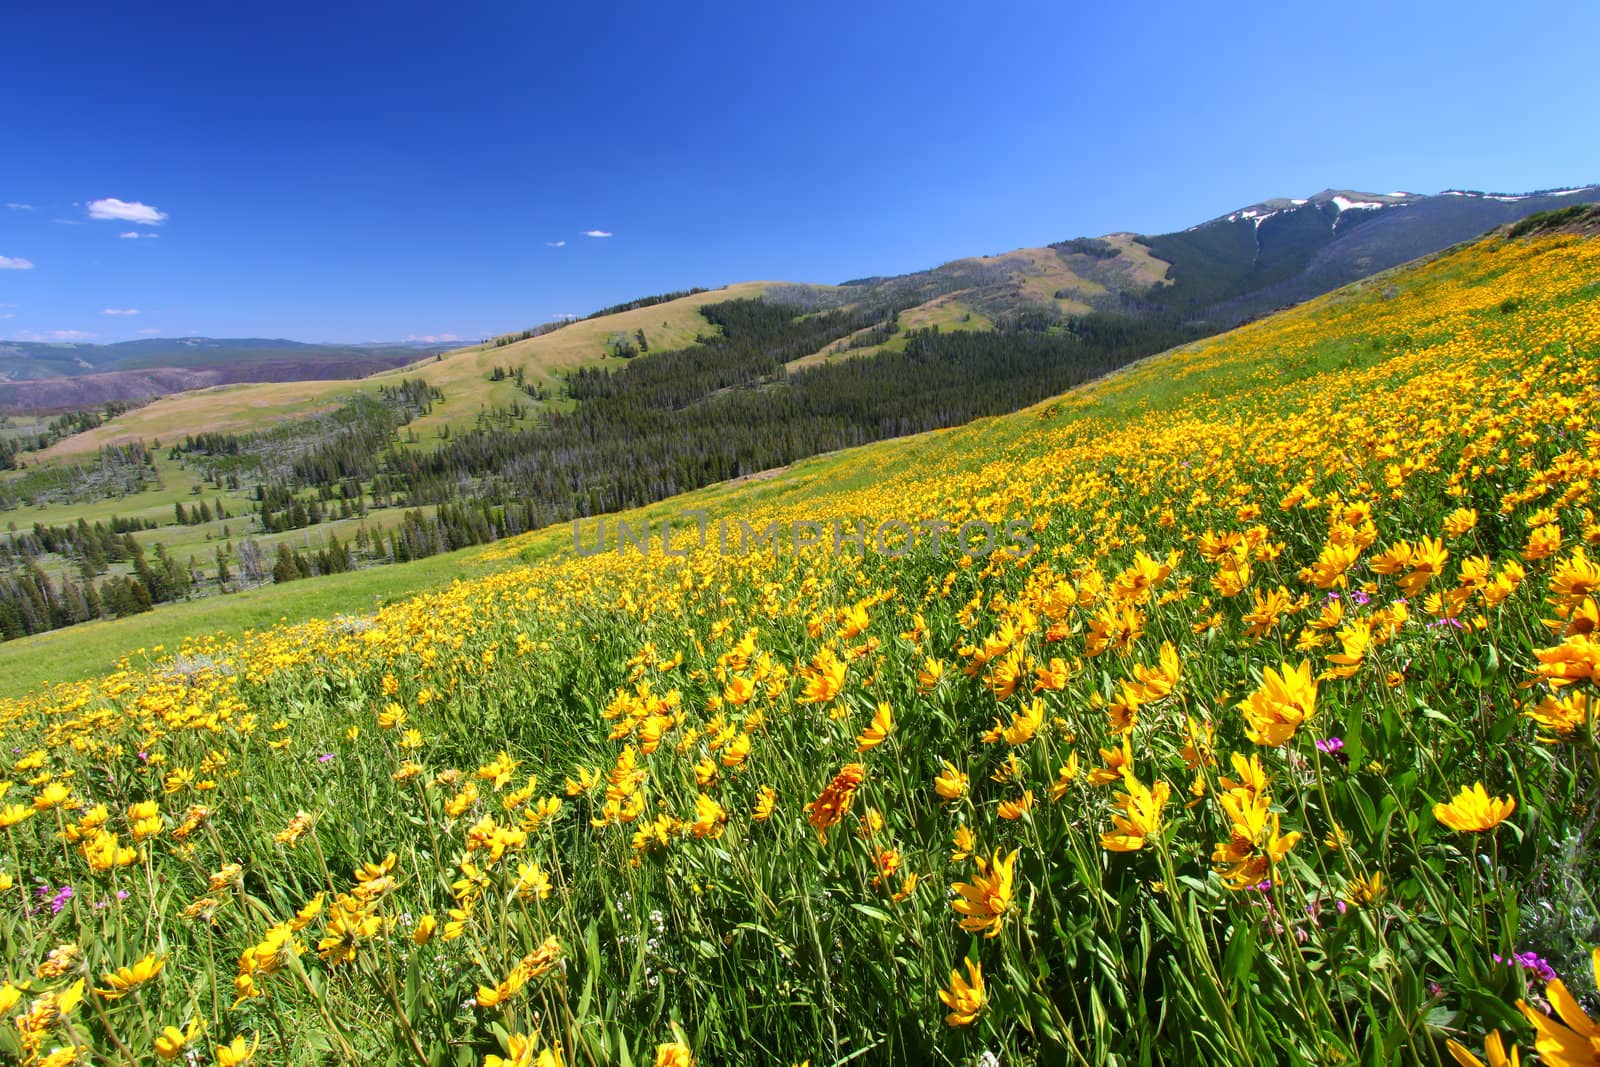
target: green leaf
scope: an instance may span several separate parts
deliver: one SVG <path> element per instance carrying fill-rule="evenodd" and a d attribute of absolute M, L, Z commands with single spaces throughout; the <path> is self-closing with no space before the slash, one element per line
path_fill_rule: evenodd
<path fill-rule="evenodd" d="M 882 909 L 859 902 L 853 902 L 852 907 L 857 911 L 873 919 L 886 924 L 893 922 L 893 916 Z"/>

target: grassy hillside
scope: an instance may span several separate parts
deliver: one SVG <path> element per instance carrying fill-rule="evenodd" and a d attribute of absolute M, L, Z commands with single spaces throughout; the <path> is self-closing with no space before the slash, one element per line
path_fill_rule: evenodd
<path fill-rule="evenodd" d="M 1582 1009 L 1547 972 L 1583 991 L 1595 941 L 1595 684 L 1600 683 L 1593 491 L 1600 391 L 1600 241 L 1547 234 L 1486 241 L 1162 357 L 1018 414 L 828 457 L 656 506 L 657 517 L 704 506 L 708 545 L 686 557 L 613 551 L 575 558 L 568 526 L 501 543 L 478 558 L 505 569 L 374 613 L 186 643 L 178 657 L 0 704 L 0 741 L 20 754 L 5 798 L 8 974 L 28 1028 L 0 1028 L 0 1048 L 16 1058 L 72 1040 L 145 1057 L 159 1035 L 171 1053 L 239 1040 L 269 1063 L 801 1062 L 1443 1064 L 1496 1029 L 1550 1063 Z M 998 550 L 856 551 L 847 540 L 791 552 L 794 536 L 856 520 L 998 527 Z M 779 550 L 736 551 L 740 523 L 784 526 Z M 72 981 L 135 966 L 148 952 L 164 964 L 100 979 L 78 1006 Z"/>
<path fill-rule="evenodd" d="M 313 381 L 235 385 L 184 393 L 158 400 L 89 431 L 63 440 L 44 453 L 45 460 L 92 454 L 105 444 L 125 440 L 173 439 L 187 433 L 216 432 L 242 433 L 266 429 L 279 422 L 330 409 L 356 390 L 375 394 L 381 386 L 407 378 L 423 380 L 443 390 L 447 400 L 413 426 L 422 437 L 431 437 L 447 427 L 453 432 L 471 427 L 481 411 L 528 399 L 512 380 L 491 381 L 494 367 L 525 368 L 529 382 L 552 382 L 557 372 L 601 362 L 614 335 L 631 336 L 642 329 L 654 348 L 682 347 L 710 328 L 697 310 L 706 303 L 759 295 L 767 283 L 744 283 L 606 317 L 578 321 L 546 335 L 500 347 L 473 346 L 355 382 Z"/>

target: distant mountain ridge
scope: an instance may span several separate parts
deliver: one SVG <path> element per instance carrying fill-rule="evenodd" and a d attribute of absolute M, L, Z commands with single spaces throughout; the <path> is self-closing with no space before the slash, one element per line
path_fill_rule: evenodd
<path fill-rule="evenodd" d="M 107 344 L 0 341 L 0 413 L 24 411 L 50 412 L 103 404 L 108 401 L 140 399 L 222 384 L 358 378 L 418 361 L 452 346 L 409 342 L 354 344 L 313 343 L 271 338 L 230 338 L 186 337 L 141 339 Z"/>
<path fill-rule="evenodd" d="M 217 338 L 196 336 L 145 338 L 105 344 L 66 342 L 0 341 L 0 382 L 154 367 L 205 367 L 264 360 L 339 358 L 393 361 L 414 360 L 431 351 L 443 350 L 453 346 L 416 342 L 385 342 L 357 344 L 304 342 L 278 338 Z"/>

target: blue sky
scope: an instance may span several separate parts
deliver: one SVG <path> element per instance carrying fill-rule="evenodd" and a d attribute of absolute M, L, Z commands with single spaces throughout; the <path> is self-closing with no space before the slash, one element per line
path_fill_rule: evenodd
<path fill-rule="evenodd" d="M 1600 141 L 1591 136 L 1600 90 L 1592 71 L 1600 5 L 1567 2 L 1520 10 L 1477 3 L 1350 5 L 959 3 L 661 4 L 632 4 L 15 5 L 0 24 L 0 206 L 0 236 L 0 338 L 117 340 L 156 333 L 342 340 L 484 336 L 664 290 L 753 279 L 824 281 L 918 269 L 950 259 L 1113 230 L 1169 231 L 1273 195 L 1306 195 L 1325 187 L 1434 192 L 1453 186 L 1505 192 L 1600 181 Z"/>

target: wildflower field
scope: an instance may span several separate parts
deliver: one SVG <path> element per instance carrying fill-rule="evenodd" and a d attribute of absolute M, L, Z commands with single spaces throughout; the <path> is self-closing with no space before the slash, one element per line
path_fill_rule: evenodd
<path fill-rule="evenodd" d="M 0 704 L 0 1060 L 20 1062 L 496 1065 L 745 1063 L 1398 1064 L 1600 1063 L 1595 987 L 1600 587 L 1600 242 L 1572 234 L 1486 240 L 1174 353 L 1018 415 L 842 458 L 838 481 L 786 496 L 759 482 L 723 499 L 743 521 L 1021 521 L 1034 549 L 863 551 L 849 541 L 796 552 L 605 553 L 516 565 L 517 542 L 495 546 L 507 569 L 367 616 L 190 643 L 179 656 Z"/>

